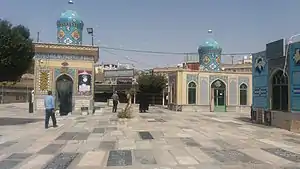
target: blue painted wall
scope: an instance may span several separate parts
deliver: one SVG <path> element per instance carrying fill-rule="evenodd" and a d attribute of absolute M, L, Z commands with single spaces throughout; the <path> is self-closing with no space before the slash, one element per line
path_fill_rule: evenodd
<path fill-rule="evenodd" d="M 300 43 L 294 43 L 290 45 L 289 54 L 290 59 L 289 60 L 289 71 L 290 89 L 290 103 L 291 111 L 294 112 L 300 112 Z"/>
<path fill-rule="evenodd" d="M 268 63 L 266 57 L 266 53 L 264 50 L 263 52 L 259 52 L 254 54 L 252 54 L 252 88 L 253 92 L 252 103 L 253 108 L 262 108 L 267 109 L 269 108 L 268 93 Z"/>

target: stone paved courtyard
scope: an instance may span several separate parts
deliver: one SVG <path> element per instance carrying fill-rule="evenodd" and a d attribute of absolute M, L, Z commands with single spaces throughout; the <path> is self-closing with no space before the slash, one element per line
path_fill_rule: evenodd
<path fill-rule="evenodd" d="M 275 128 L 251 124 L 246 120 L 247 114 L 240 113 L 182 112 L 174 112 L 159 108 L 151 108 L 150 113 L 139 114 L 133 119 L 126 121 L 121 121 L 116 118 L 116 114 L 111 113 L 109 108 L 100 113 L 86 116 L 73 115 L 65 117 L 58 117 L 59 127 L 44 130 L 43 114 L 28 114 L 25 107 L 11 106 L 2 107 L 0 109 L 0 120 L 5 117 L 18 118 L 26 118 L 28 123 L 15 125 L 7 125 L 11 119 L 5 119 L 6 123 L 0 126 L 0 169 L 78 169 L 115 169 L 119 168 L 134 169 L 259 169 L 300 169 L 300 135 L 283 130 Z"/>

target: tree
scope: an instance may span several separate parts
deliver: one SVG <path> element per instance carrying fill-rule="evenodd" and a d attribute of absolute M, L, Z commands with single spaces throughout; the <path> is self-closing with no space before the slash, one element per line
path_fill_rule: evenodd
<path fill-rule="evenodd" d="M 160 74 L 156 74 L 142 73 L 138 78 L 137 80 L 139 88 L 140 91 L 146 93 L 152 93 L 157 94 L 162 92 L 162 91 L 166 86 L 167 80 L 165 76 Z"/>
<path fill-rule="evenodd" d="M 0 82 L 11 81 L 15 81 L 19 80 L 24 73 L 29 69 L 32 64 L 32 60 L 34 56 L 34 52 L 33 41 L 30 37 L 30 30 L 22 25 L 13 26 L 9 21 L 0 19 L 0 74 L 1 72 L 0 78 Z"/>

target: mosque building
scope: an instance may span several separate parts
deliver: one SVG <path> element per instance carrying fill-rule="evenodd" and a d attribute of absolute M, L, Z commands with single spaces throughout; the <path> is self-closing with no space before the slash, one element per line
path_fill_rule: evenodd
<path fill-rule="evenodd" d="M 35 77 L 34 84 L 34 111 L 43 110 L 44 106 L 43 97 L 51 90 L 56 99 L 56 109 L 59 110 L 61 115 L 65 115 L 71 112 L 81 111 L 85 110 L 89 112 L 93 110 L 94 80 L 94 64 L 99 60 L 99 49 L 98 47 L 83 45 L 82 43 L 83 37 L 84 23 L 75 10 L 67 10 L 62 13 L 56 23 L 57 29 L 57 43 L 35 43 L 35 69 L 34 73 Z M 69 0 L 69 8 L 72 8 L 73 0 Z"/>
<path fill-rule="evenodd" d="M 208 32 L 210 37 L 201 45 L 199 46 L 198 51 L 199 59 L 194 58 L 195 62 L 197 59 L 199 63 L 193 62 L 192 68 L 199 64 L 199 69 L 178 69 L 169 73 L 168 78 L 169 95 L 168 100 L 169 109 L 177 111 L 207 111 L 216 112 L 245 111 L 250 112 L 250 108 L 252 103 L 252 73 L 248 71 L 243 72 L 227 71 L 222 68 L 221 59 L 222 49 L 218 42 L 213 39 L 211 30 Z"/>

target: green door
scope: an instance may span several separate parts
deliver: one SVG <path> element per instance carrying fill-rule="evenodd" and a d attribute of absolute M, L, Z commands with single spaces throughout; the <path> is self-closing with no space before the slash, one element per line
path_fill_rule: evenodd
<path fill-rule="evenodd" d="M 226 93 L 225 89 L 215 88 L 214 91 L 214 111 L 217 112 L 226 112 Z"/>

